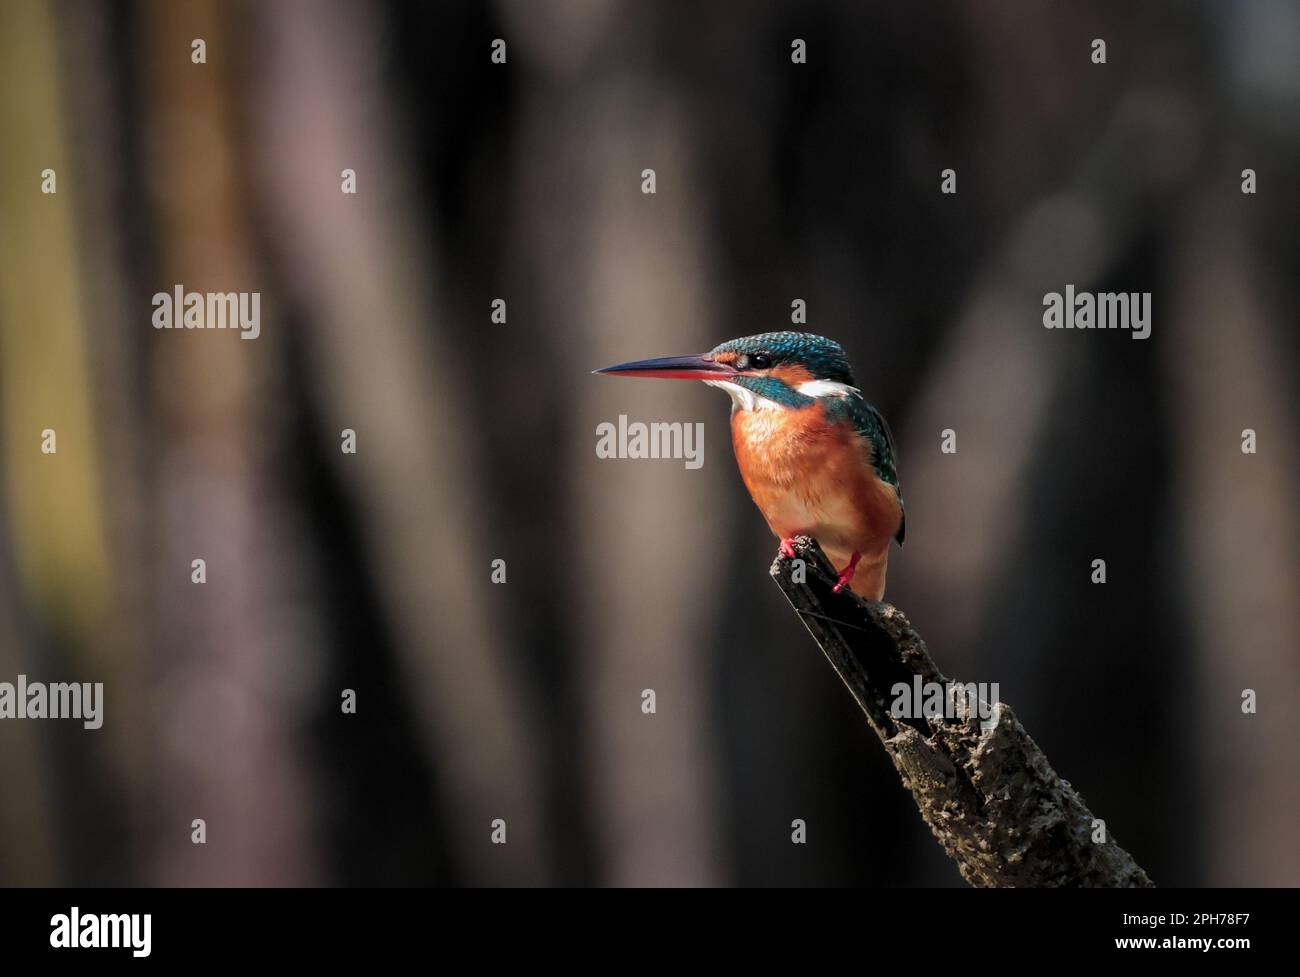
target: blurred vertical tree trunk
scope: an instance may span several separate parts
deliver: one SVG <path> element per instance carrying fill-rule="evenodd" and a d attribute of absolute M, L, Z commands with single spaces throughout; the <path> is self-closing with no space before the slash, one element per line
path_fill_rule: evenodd
<path fill-rule="evenodd" d="M 1195 727 L 1201 732 L 1201 770 L 1208 825 L 1208 885 L 1294 886 L 1300 877 L 1300 845 L 1278 843 L 1293 838 L 1300 793 L 1292 756 L 1277 753 L 1279 744 L 1300 744 L 1300 656 L 1300 541 L 1295 534 L 1300 482 L 1295 378 L 1285 371 L 1288 351 L 1276 324 L 1294 320 L 1294 296 L 1268 279 L 1263 267 L 1252 261 L 1241 208 L 1257 206 L 1255 198 L 1240 194 L 1231 175 L 1218 174 L 1202 188 L 1184 217 L 1177 306 L 1164 347 L 1173 393 L 1170 418 L 1178 443 L 1181 526 L 1195 659 L 1200 675 Z M 1242 453 L 1242 436 L 1247 427 L 1257 433 L 1257 454 Z M 1255 690 L 1258 713 L 1243 714 L 1243 690 Z"/>
<path fill-rule="evenodd" d="M 103 656 L 110 604 L 110 571 L 100 499 L 103 480 L 91 381 L 91 355 L 74 216 L 81 197 L 67 140 L 68 123 L 59 100 L 61 89 L 56 27 L 49 5 L 25 0 L 0 5 L 0 195 L 0 403 L 4 517 L 0 517 L 14 560 L 1 574 L 0 625 L 6 651 L 0 657 L 5 681 L 25 670 L 33 680 L 106 681 L 108 695 L 117 695 L 115 662 Z M 8 802 L 0 839 L 0 875 L 10 882 L 45 883 L 56 882 L 49 816 L 48 752 L 48 729 L 7 722 L 0 750 L 0 777 Z M 55 432 L 57 453 L 41 454 L 43 430 Z M 42 193 L 45 169 L 54 170 L 57 193 Z M 95 756 L 97 740 L 85 739 L 85 755 Z M 39 651 L 22 657 L 17 651 L 36 647 Z"/>
<path fill-rule="evenodd" d="M 357 507 L 382 599 L 390 617 L 429 757 L 449 795 L 454 850 L 465 881 L 475 884 L 543 884 L 549 878 L 533 710 L 517 659 L 527 650 L 508 647 L 485 602 L 494 555 L 480 548 L 486 516 L 475 443 L 478 378 L 457 375 L 452 354 L 461 325 L 447 320 L 429 269 L 437 266 L 416 206 L 424 199 L 381 76 L 380 27 L 370 6 L 345 2 L 271 4 L 258 13 L 269 40 L 256 71 L 255 137 L 269 218 L 294 298 L 307 311 L 309 364 L 323 414 L 322 439 Z M 494 819 L 507 823 L 508 846 L 495 850 L 490 841 Z M 357 455 L 339 454 L 341 429 L 357 431 Z M 356 170 L 359 190 L 355 197 L 341 193 L 341 170 Z M 485 322 L 490 296 L 482 297 Z"/>
<path fill-rule="evenodd" d="M 1021 217 L 1006 233 L 1006 242 L 981 276 L 976 290 L 921 385 L 902 447 L 908 461 L 908 513 L 925 517 L 926 528 L 909 538 L 906 564 L 926 567 L 925 575 L 909 578 L 903 598 L 946 608 L 944 615 L 926 623 L 935 643 L 951 649 L 957 660 L 968 655 L 999 578 L 1023 551 L 1017 539 L 1030 532 L 1023 503 L 1037 455 L 1039 437 L 1071 356 L 1079 356 L 1063 342 L 1034 343 L 1026 339 L 1026 329 L 1041 334 L 1042 295 L 1072 282 L 1096 282 L 1145 228 L 1144 219 L 1158 219 L 1181 195 L 1200 158 L 1201 119 L 1176 102 L 1162 115 L 1160 103 L 1140 94 L 1125 100 L 1085 155 L 1074 163 L 1061 190 L 1026 203 Z M 959 431 L 955 455 L 937 450 L 944 429 Z"/>
<path fill-rule="evenodd" d="M 163 884 L 304 885 L 320 880 L 312 828 L 311 783 L 298 740 L 307 702 L 325 692 L 314 685 L 321 665 L 307 632 L 294 626 L 293 605 L 304 600 L 304 557 L 291 523 L 279 520 L 285 500 L 270 463 L 280 431 L 256 406 L 278 388 L 280 301 L 256 265 L 235 129 L 240 47 L 228 19 L 234 8 L 213 0 L 150 3 L 140 16 L 151 143 L 145 149 L 151 172 L 161 264 L 158 291 L 179 283 L 188 291 L 261 291 L 261 336 L 248 341 L 232 330 L 150 331 L 148 345 L 158 421 L 157 495 L 149 505 L 155 522 L 157 669 L 166 681 L 155 690 L 160 786 L 156 881 Z M 149 294 L 131 302 L 137 329 L 150 329 Z M 196 37 L 207 42 L 207 64 L 191 63 L 191 44 Z M 191 844 L 193 818 L 207 821 L 207 845 Z M 191 583 L 191 560 L 206 559 L 207 583 Z"/>
<path fill-rule="evenodd" d="M 130 173 L 132 128 L 122 116 L 124 71 L 111 26 L 93 0 L 56 3 L 67 83 L 63 90 L 77 199 L 83 306 L 93 312 L 88 338 L 92 353 L 94 406 L 97 438 L 104 464 L 101 499 L 113 571 L 108 582 L 112 592 L 105 626 L 95 634 L 96 653 L 114 664 L 111 691 L 113 722 L 106 723 L 102 734 L 112 746 L 106 761 L 114 782 L 113 800 L 122 805 L 122 824 L 130 842 L 119 847 L 111 872 L 126 871 L 128 880 L 139 880 L 137 855 L 155 843 L 153 763 L 155 752 L 148 733 L 152 583 L 151 515 L 145 504 L 149 460 L 147 435 L 153 424 L 137 394 L 144 382 L 139 354 L 152 334 L 143 315 L 135 275 L 144 259 L 138 246 L 147 209 L 130 191 L 137 174 Z"/>
<path fill-rule="evenodd" d="M 709 698 L 715 661 L 711 630 L 729 560 L 722 550 L 732 499 L 727 496 L 730 456 L 726 401 L 696 385 L 642 383 L 591 378 L 590 369 L 629 357 L 690 350 L 717 333 L 714 257 L 700 214 L 709 208 L 702 182 L 690 159 L 697 136 L 693 100 L 673 97 L 671 79 L 654 66 L 618 68 L 579 84 L 597 47 L 653 36 L 670 12 L 650 5 L 635 10 L 637 26 L 625 36 L 609 31 L 609 8 L 548 4 L 505 6 L 513 44 L 511 69 L 528 79 L 517 139 L 518 225 L 530 253 L 542 255 L 539 321 L 564 325 L 548 336 L 577 425 L 569 444 L 553 458 L 565 474 L 577 557 L 563 569 L 564 593 L 581 595 L 576 623 L 589 773 L 602 883 L 618 885 L 710 885 L 725 881 L 717 834 L 719 791 Z M 622 413 L 633 419 L 705 421 L 707 459 L 702 469 L 685 473 L 680 462 L 633 463 L 595 460 L 595 427 Z M 656 170 L 657 193 L 641 193 L 644 169 Z M 642 713 L 644 689 L 655 690 L 657 713 Z"/>

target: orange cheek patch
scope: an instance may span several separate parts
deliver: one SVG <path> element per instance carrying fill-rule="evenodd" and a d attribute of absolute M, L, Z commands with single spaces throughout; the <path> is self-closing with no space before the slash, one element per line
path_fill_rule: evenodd
<path fill-rule="evenodd" d="M 780 380 L 791 388 L 796 388 L 802 384 L 814 380 L 813 376 L 802 364 L 784 364 L 773 368 L 766 373 Z"/>

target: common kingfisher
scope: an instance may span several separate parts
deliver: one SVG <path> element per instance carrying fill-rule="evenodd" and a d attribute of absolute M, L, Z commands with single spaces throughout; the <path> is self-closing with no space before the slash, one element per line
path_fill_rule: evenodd
<path fill-rule="evenodd" d="M 905 511 L 897 475 L 893 437 L 882 414 L 862 398 L 841 345 L 827 338 L 799 332 L 775 332 L 729 340 L 703 355 L 657 358 L 614 365 L 594 372 L 607 375 L 698 380 L 727 391 L 732 401 L 731 427 L 733 447 L 744 483 L 788 559 L 794 557 L 794 537 L 805 534 L 816 539 L 839 572 L 834 589 L 837 593 L 857 578 L 857 593 L 878 601 L 883 597 L 891 541 L 905 542 Z"/>

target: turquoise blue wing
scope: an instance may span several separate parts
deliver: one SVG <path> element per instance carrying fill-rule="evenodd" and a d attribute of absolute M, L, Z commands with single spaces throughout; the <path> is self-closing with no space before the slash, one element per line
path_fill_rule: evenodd
<path fill-rule="evenodd" d="M 893 435 L 883 415 L 873 406 L 859 396 L 835 397 L 833 402 L 827 405 L 827 411 L 832 417 L 839 415 L 853 425 L 855 431 L 871 448 L 871 461 L 879 478 L 895 488 L 903 514 L 895 538 L 900 545 L 904 542 L 906 521 L 904 505 L 897 472 L 897 457 Z"/>

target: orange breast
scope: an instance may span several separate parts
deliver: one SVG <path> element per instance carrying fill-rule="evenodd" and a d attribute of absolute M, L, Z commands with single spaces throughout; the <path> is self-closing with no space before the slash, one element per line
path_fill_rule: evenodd
<path fill-rule="evenodd" d="M 735 412 L 732 417 L 733 444 L 743 480 L 772 531 L 781 538 L 802 534 L 814 536 L 837 567 L 843 566 L 855 550 L 868 558 L 886 553 L 901 520 L 901 507 L 894 487 L 880 480 L 871 465 L 870 450 L 845 423 L 829 424 L 820 403 L 795 410 L 773 409 Z"/>

